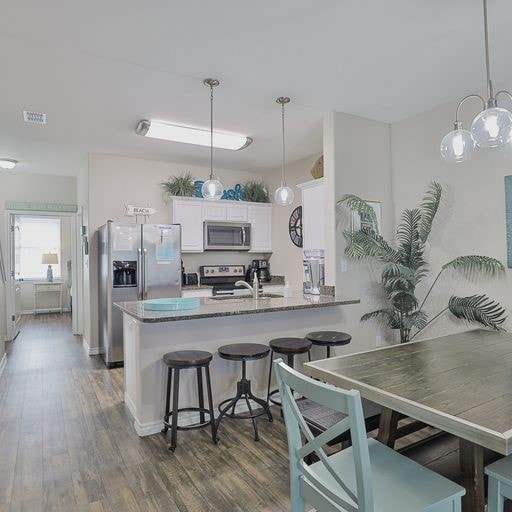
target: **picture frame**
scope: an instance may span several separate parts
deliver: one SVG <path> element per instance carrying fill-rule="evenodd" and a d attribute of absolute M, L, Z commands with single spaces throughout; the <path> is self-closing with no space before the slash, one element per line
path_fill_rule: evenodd
<path fill-rule="evenodd" d="M 382 207 L 381 202 L 365 200 L 366 203 L 373 208 L 377 222 L 376 230 L 373 221 L 369 216 L 360 213 L 356 210 L 352 210 L 351 215 L 351 231 L 354 232 L 362 230 L 364 228 L 368 228 L 377 233 L 382 235 Z"/>

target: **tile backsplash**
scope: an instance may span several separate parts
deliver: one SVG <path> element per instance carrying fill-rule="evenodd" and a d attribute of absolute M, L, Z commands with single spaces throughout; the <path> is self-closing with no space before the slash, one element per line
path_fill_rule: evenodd
<path fill-rule="evenodd" d="M 245 265 L 246 270 L 250 266 L 253 259 L 265 259 L 269 256 L 264 254 L 242 252 L 230 251 L 211 251 L 207 252 L 194 254 L 192 253 L 184 253 L 182 256 L 186 273 L 199 273 L 199 267 L 205 265 Z"/>

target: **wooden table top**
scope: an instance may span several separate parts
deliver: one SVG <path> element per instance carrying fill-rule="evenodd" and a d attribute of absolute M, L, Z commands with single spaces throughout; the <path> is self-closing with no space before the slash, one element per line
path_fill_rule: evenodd
<path fill-rule="evenodd" d="M 358 389 L 362 396 L 384 406 L 419 420 L 472 442 L 506 455 L 512 453 L 512 334 L 481 330 L 467 332 L 380 349 L 352 355 L 335 357 L 304 364 L 305 372 L 316 378 L 347 389 Z"/>

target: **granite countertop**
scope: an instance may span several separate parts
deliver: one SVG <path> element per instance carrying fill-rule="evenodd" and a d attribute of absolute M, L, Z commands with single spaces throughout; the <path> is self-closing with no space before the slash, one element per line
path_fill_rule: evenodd
<path fill-rule="evenodd" d="M 139 301 L 115 303 L 115 306 L 124 312 L 142 322 L 149 323 L 166 322 L 206 318 L 265 313 L 292 310 L 296 310 L 355 304 L 359 303 L 359 299 L 348 299 L 324 295 L 318 296 L 305 296 L 301 293 L 297 293 L 289 298 L 261 298 L 256 301 L 251 297 L 238 297 L 227 300 L 216 300 L 212 298 L 201 298 L 199 307 L 191 310 L 177 311 L 144 311 L 143 302 Z"/>

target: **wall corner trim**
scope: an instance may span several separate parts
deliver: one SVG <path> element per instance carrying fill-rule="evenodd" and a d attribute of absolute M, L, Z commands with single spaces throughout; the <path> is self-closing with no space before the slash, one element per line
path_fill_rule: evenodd
<path fill-rule="evenodd" d="M 88 342 L 84 337 L 82 341 L 84 349 L 89 356 L 95 355 L 99 355 L 100 351 L 100 349 L 99 347 L 91 348 Z"/>

